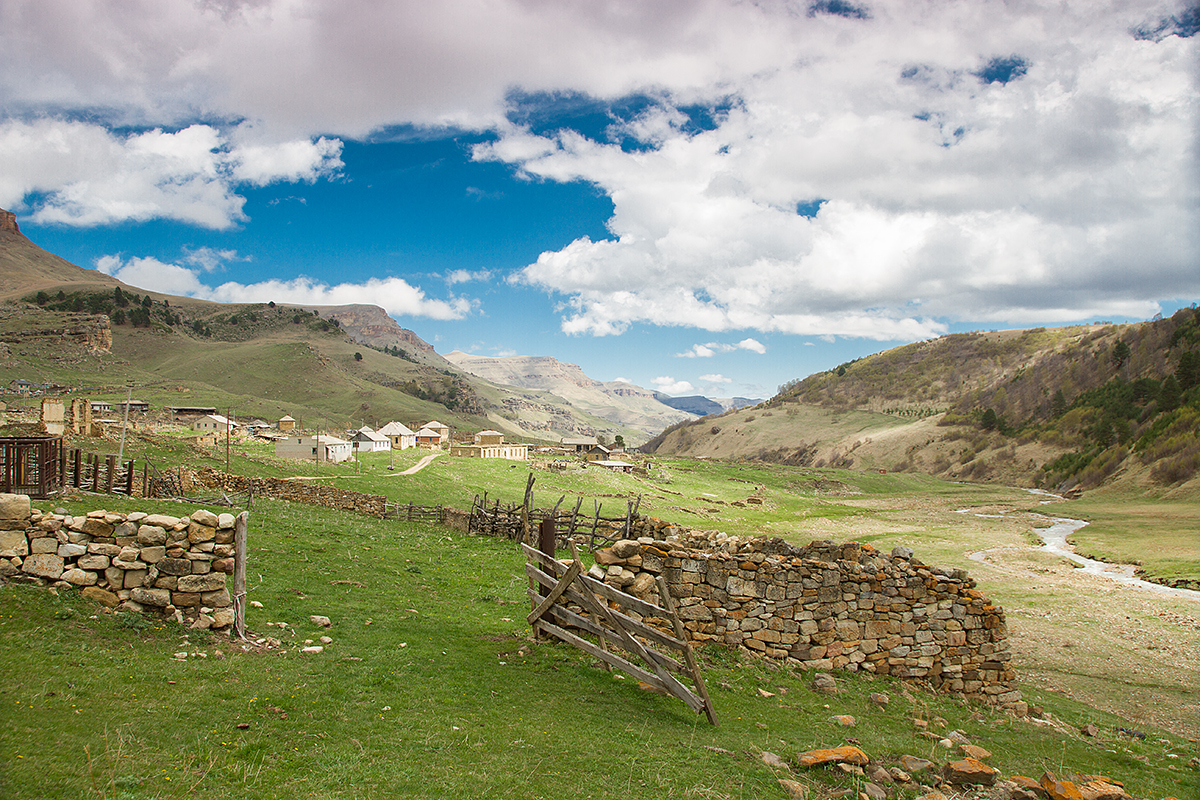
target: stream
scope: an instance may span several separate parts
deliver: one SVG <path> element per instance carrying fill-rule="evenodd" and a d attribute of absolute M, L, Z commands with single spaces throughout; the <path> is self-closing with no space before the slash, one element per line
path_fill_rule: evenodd
<path fill-rule="evenodd" d="M 1071 534 L 1087 525 L 1086 521 L 1064 518 L 1035 515 L 1053 522 L 1049 528 L 1035 529 L 1044 543 L 1040 550 L 1071 560 L 1084 573 L 1100 576 L 1130 587 L 1162 595 L 1200 600 L 1200 591 L 1170 587 L 1144 580 L 1135 576 L 1135 566 L 1127 564 L 1113 564 L 1095 560 L 1077 554 L 1067 540 Z M 1004 549 L 996 548 L 968 554 L 969 559 L 982 563 L 986 554 Z M 1044 503 L 1050 503 L 1063 498 L 1038 490 L 1026 490 L 1032 493 L 1044 495 L 1048 498 Z M 984 518 L 997 518 L 1001 515 L 974 514 Z M 973 513 L 971 509 L 961 509 L 956 513 Z"/>

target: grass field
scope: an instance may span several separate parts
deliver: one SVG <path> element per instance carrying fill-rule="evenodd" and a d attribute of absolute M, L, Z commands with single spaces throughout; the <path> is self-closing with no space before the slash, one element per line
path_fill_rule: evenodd
<path fill-rule="evenodd" d="M 0 796 L 15 798 L 354 797 L 493 797 L 749 798 L 786 796 L 758 751 L 772 751 L 790 760 L 805 749 L 842 744 L 849 734 L 874 758 L 888 764 L 904 753 L 944 760 L 946 753 L 918 733 L 911 719 L 927 720 L 934 731 L 959 730 L 994 754 L 991 762 L 1007 774 L 1069 769 L 1118 777 L 1136 797 L 1195 797 L 1200 779 L 1182 766 L 1197 745 L 1156 731 L 1144 740 L 1124 740 L 1112 731 L 1127 722 L 1051 693 L 1031 692 L 1062 724 L 1046 728 L 883 679 L 843 676 L 837 698 L 813 693 L 807 675 L 708 646 L 700 653 L 721 725 L 715 729 L 678 702 L 611 675 L 568 647 L 529 641 L 521 561 L 509 543 L 296 505 L 258 501 L 252 514 L 249 575 L 250 629 L 283 640 L 282 651 L 244 653 L 224 639 L 139 617 L 105 614 L 76 595 L 20 584 L 0 587 L 0 693 L 7 707 L 0 717 Z M 856 789 L 861 778 L 818 770 L 793 775 L 823 797 L 836 788 Z M 334 640 L 320 656 L 299 656 L 298 647 L 327 633 Z M 849 732 L 829 719 L 840 712 L 856 715 L 859 723 Z M 1101 726 L 1101 738 L 1087 740 L 1074 730 L 1089 721 Z M 106 508 L 133 510 L 147 504 L 103 497 Z M 867 702 L 869 692 L 886 692 L 892 700 L 884 711 Z M 328 631 L 308 622 L 313 613 L 331 617 Z M 69 504 L 77 512 L 97 507 L 98 497 Z"/>

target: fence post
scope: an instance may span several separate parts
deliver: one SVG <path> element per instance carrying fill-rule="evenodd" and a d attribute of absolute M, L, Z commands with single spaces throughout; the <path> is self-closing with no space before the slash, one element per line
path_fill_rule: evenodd
<path fill-rule="evenodd" d="M 116 456 L 112 455 L 108 455 L 105 460 L 106 464 L 105 494 L 112 493 L 115 475 L 116 461 Z"/>
<path fill-rule="evenodd" d="M 245 613 L 247 541 L 248 517 L 248 512 L 242 511 L 235 520 L 234 547 L 234 572 L 232 597 L 235 615 L 233 634 L 240 638 L 245 638 Z"/>

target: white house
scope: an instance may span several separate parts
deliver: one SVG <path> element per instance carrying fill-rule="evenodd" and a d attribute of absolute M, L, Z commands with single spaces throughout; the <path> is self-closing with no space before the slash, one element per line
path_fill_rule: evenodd
<path fill-rule="evenodd" d="M 391 449 L 392 443 L 390 438 L 364 426 L 353 433 L 350 439 L 353 449 L 357 452 L 367 452 L 386 451 Z"/>
<path fill-rule="evenodd" d="M 200 431 L 205 431 L 224 432 L 227 430 L 233 431 L 238 427 L 238 423 L 219 414 L 209 414 L 196 419 L 191 426 L 193 430 Z"/>
<path fill-rule="evenodd" d="M 442 440 L 440 433 L 436 430 L 428 427 L 424 427 L 415 434 L 417 447 L 440 448 Z"/>
<path fill-rule="evenodd" d="M 276 457 L 337 463 L 348 460 L 352 457 L 352 446 L 350 442 L 336 437 L 322 434 L 315 436 L 303 436 L 289 437 L 275 442 L 275 453 Z"/>
<path fill-rule="evenodd" d="M 516 460 L 528 460 L 528 445 L 522 444 L 506 444 L 502 433 L 492 430 L 486 430 L 474 435 L 474 444 L 468 445 L 451 444 L 450 454 L 454 456 L 482 458 L 494 458 Z"/>
<path fill-rule="evenodd" d="M 392 449 L 401 450 L 416 447 L 416 433 L 400 422 L 392 421 L 375 432 L 390 439 Z"/>

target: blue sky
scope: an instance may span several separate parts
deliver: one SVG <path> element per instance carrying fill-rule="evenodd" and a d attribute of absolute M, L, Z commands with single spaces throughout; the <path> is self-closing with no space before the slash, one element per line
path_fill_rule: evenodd
<path fill-rule="evenodd" d="M 1130 9 L 1085 3 L 921 2 L 541 2 L 537 0 L 345 3 L 304 0 L 7 0 L 0 10 L 0 206 L 17 212 L 23 232 L 54 253 L 145 288 L 228 301 L 375 302 L 436 347 L 488 355 L 547 355 L 580 364 L 595 379 L 622 379 L 675 394 L 769 397 L 781 383 L 893 345 L 954 331 L 1149 318 L 1200 298 L 1200 169 L 1195 2 L 1149 2 Z"/>

